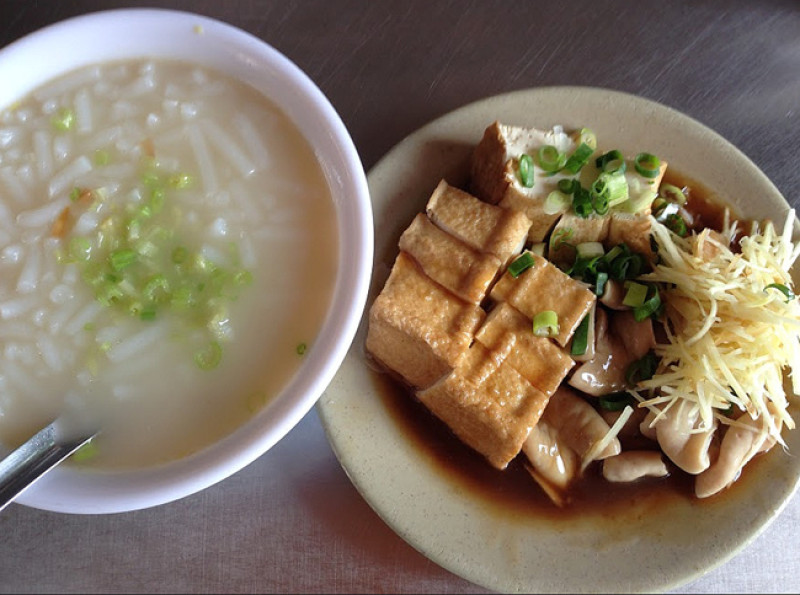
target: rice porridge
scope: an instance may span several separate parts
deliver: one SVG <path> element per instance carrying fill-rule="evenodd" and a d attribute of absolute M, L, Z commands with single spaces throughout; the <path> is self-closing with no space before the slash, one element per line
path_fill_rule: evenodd
<path fill-rule="evenodd" d="M 253 89 L 223 74 L 183 62 L 140 60 L 87 66 L 46 84 L 0 113 L 0 443 L 13 448 L 59 414 L 76 427 L 102 427 L 84 464 L 100 468 L 144 467 L 186 456 L 230 433 L 282 389 L 298 368 L 322 324 L 332 296 L 338 252 L 335 208 L 315 155 L 295 126 L 281 111 Z"/>

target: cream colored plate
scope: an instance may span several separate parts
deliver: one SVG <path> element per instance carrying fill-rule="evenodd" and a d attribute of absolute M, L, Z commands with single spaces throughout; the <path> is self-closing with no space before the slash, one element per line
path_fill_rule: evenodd
<path fill-rule="evenodd" d="M 317 406 L 328 438 L 345 471 L 366 501 L 399 536 L 440 566 L 487 589 L 505 592 L 624 592 L 663 591 L 688 582 L 731 558 L 753 539 L 777 516 L 797 488 L 800 460 L 775 448 L 741 487 L 735 484 L 728 496 L 704 505 L 678 499 L 655 511 L 632 506 L 623 516 L 558 521 L 514 515 L 487 504 L 482 496 L 441 471 L 440 466 L 423 453 L 391 413 L 377 391 L 377 375 L 363 355 L 367 313 L 342 367 Z M 628 152 L 649 151 L 665 158 L 672 169 L 702 184 L 738 207 L 743 216 L 772 218 L 782 224 L 789 206 L 778 190 L 746 156 L 713 131 L 686 116 L 654 102 L 626 94 L 593 88 L 555 87 L 519 91 L 472 103 L 432 122 L 400 142 L 368 174 L 374 209 L 376 247 L 374 273 L 366 311 L 383 285 L 396 255 L 398 237 L 424 205 L 441 177 L 458 186 L 466 180 L 466 164 L 472 149 L 492 121 L 546 128 L 558 123 L 569 129 L 587 126 L 596 132 L 601 148 L 622 148 Z M 785 432 L 791 453 L 800 453 L 800 430 Z"/>

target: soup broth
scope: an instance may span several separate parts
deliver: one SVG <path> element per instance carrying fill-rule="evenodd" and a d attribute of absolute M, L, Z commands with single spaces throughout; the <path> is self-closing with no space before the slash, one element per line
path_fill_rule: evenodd
<path fill-rule="evenodd" d="M 321 169 L 304 137 L 283 112 L 253 89 L 221 73 L 183 62 L 140 60 L 87 66 L 49 83 L 0 113 L 0 430 L 0 443 L 12 448 L 59 415 L 72 427 L 100 427 L 91 457 L 84 463 L 101 469 L 147 466 L 187 456 L 231 432 L 285 387 L 310 349 L 326 314 L 335 282 L 338 245 L 335 208 Z"/>

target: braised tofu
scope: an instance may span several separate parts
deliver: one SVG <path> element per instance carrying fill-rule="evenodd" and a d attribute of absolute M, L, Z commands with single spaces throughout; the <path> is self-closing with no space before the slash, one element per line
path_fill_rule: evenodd
<path fill-rule="evenodd" d="M 572 278 L 543 257 L 535 256 L 533 266 L 527 269 L 515 278 L 508 271 L 502 275 L 490 292 L 490 298 L 494 303 L 507 302 L 532 320 L 541 312 L 550 310 L 555 312 L 558 318 L 558 333 L 554 338 L 563 348 L 567 345 L 577 327 L 590 310 L 596 298 L 593 292 L 583 283 Z"/>
<path fill-rule="evenodd" d="M 655 258 L 650 241 L 651 231 L 651 224 L 650 217 L 645 214 L 634 214 L 613 212 L 609 218 L 608 233 L 605 244 L 609 248 L 624 242 L 633 251 L 641 254 L 652 262 Z"/>
<path fill-rule="evenodd" d="M 436 225 L 477 250 L 494 255 L 505 265 L 524 247 L 531 221 L 522 213 L 487 203 L 464 191 L 441 180 L 429 199 L 426 208 L 427 215 Z"/>
<path fill-rule="evenodd" d="M 545 213 L 543 206 L 548 195 L 557 188 L 559 180 L 574 176 L 563 170 L 554 174 L 543 170 L 534 157 L 541 148 L 549 145 L 566 154 L 571 154 L 576 146 L 574 139 L 559 127 L 548 130 L 510 125 L 494 122 L 485 131 L 473 154 L 471 164 L 471 189 L 479 199 L 524 213 L 531 221 L 528 236 L 528 242 L 542 242 L 559 218 L 561 213 Z M 520 159 L 522 155 L 530 155 L 530 177 L 527 184 L 522 181 L 520 174 Z"/>
<path fill-rule="evenodd" d="M 604 243 L 608 234 L 610 218 L 598 216 L 594 214 L 584 218 L 572 213 L 567 213 L 562 216 L 551 233 L 548 254 L 548 259 L 555 264 L 569 267 L 575 260 L 575 246 L 587 242 L 597 242 Z"/>
<path fill-rule="evenodd" d="M 466 444 L 480 453 L 497 469 L 505 469 L 510 461 L 520 452 L 522 445 L 539 419 L 549 399 L 525 379 L 508 362 L 497 357 L 477 341 L 462 357 L 453 371 L 428 388 L 417 392 L 418 399 Z"/>
<path fill-rule="evenodd" d="M 535 387 L 548 396 L 554 392 L 575 363 L 565 351 L 549 338 L 536 336 L 532 330 L 532 321 L 512 306 L 505 302 L 501 302 L 492 309 L 476 334 L 476 340 L 492 351 L 502 353 L 508 363 L 512 366 Z"/>
<path fill-rule="evenodd" d="M 484 298 L 490 285 L 500 272 L 501 262 L 496 256 L 481 252 L 470 246 L 433 224 L 425 214 L 420 213 L 414 219 L 411 224 L 400 237 L 399 248 L 415 259 L 426 275 L 466 301 L 478 305 Z"/>
<path fill-rule="evenodd" d="M 425 275 L 412 258 L 404 252 L 400 252 L 385 285 L 370 308 L 366 349 L 375 359 L 415 388 L 423 388 L 429 386 L 451 371 L 459 357 L 468 349 L 475 333 L 485 317 L 484 309 L 461 299 Z"/>

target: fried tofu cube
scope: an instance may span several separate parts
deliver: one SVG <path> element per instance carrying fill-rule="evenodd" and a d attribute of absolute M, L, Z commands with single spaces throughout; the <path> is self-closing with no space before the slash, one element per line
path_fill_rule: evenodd
<path fill-rule="evenodd" d="M 651 230 L 651 224 L 649 216 L 644 214 L 612 213 L 609 223 L 608 235 L 605 242 L 607 249 L 624 242 L 632 251 L 640 253 L 651 261 L 656 259 L 650 242 Z"/>
<path fill-rule="evenodd" d="M 512 306 L 505 302 L 501 302 L 492 309 L 474 338 L 488 349 L 505 354 L 506 361 L 536 388 L 550 397 L 576 363 L 565 351 L 549 338 L 536 336 L 533 332 L 531 320 Z"/>
<path fill-rule="evenodd" d="M 483 300 L 490 285 L 496 278 L 501 268 L 501 261 L 494 255 L 480 252 L 437 226 L 423 213 L 419 213 L 400 237 L 399 248 L 414 258 L 426 275 L 466 301 L 477 305 Z"/>
<path fill-rule="evenodd" d="M 462 357 L 453 371 L 428 388 L 417 392 L 418 399 L 465 443 L 484 456 L 493 467 L 502 470 L 519 453 L 526 438 L 539 419 L 549 398 L 532 385 L 511 366 L 482 345 L 476 342 Z"/>
<path fill-rule="evenodd" d="M 469 347 L 477 330 L 485 317 L 485 312 L 479 307 L 466 302 L 429 278 L 407 253 L 399 252 L 385 285 L 370 308 L 366 341 L 366 349 L 377 361 L 396 374 L 411 386 L 417 388 L 427 387 L 452 370 L 457 360 Z"/>
<path fill-rule="evenodd" d="M 548 260 L 560 266 L 570 266 L 575 260 L 575 246 L 587 242 L 596 242 L 605 243 L 608 233 L 610 221 L 609 217 L 593 214 L 584 218 L 572 213 L 565 213 L 553 229 L 550 239 L 548 254 Z"/>
<path fill-rule="evenodd" d="M 527 269 L 515 278 L 508 272 L 504 273 L 490 291 L 490 298 L 494 303 L 507 302 L 532 320 L 540 312 L 551 310 L 557 314 L 559 329 L 555 339 L 561 347 L 566 347 L 576 328 L 587 314 L 596 300 L 595 294 L 583 283 L 572 278 L 543 257 L 535 256 L 533 266 Z"/>
<path fill-rule="evenodd" d="M 558 213 L 546 214 L 542 206 L 548 195 L 557 188 L 559 180 L 573 176 L 567 172 L 552 174 L 541 169 L 534 158 L 531 163 L 532 182 L 527 185 L 522 183 L 519 172 L 520 157 L 524 154 L 534 157 L 543 146 L 550 145 L 569 155 L 576 147 L 575 140 L 561 129 L 543 130 L 510 125 L 495 122 L 487 127 L 481 140 L 474 150 L 470 166 L 471 180 L 470 189 L 478 198 L 499 206 L 524 213 L 532 223 L 528 233 L 528 242 L 542 242 L 561 215 Z"/>
<path fill-rule="evenodd" d="M 429 199 L 426 208 L 427 215 L 439 227 L 481 252 L 492 254 L 499 258 L 503 266 L 507 265 L 510 259 L 521 251 L 525 243 L 531 221 L 521 212 L 503 208 L 483 201 L 472 195 L 441 180 Z"/>

